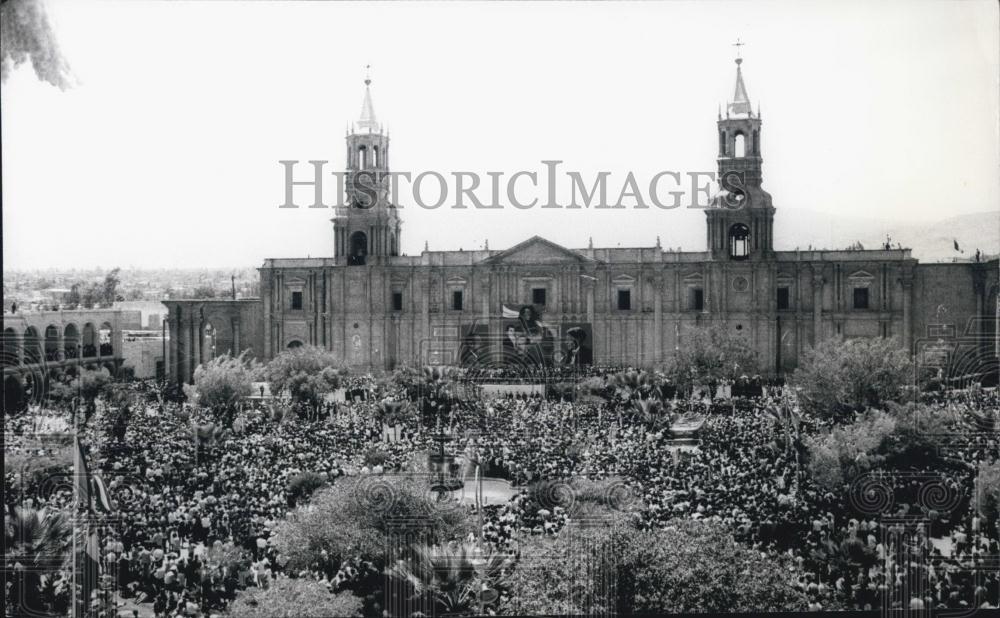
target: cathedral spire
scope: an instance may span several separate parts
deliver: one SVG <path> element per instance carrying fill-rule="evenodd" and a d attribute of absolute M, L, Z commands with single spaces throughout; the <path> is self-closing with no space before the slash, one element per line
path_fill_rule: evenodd
<path fill-rule="evenodd" d="M 360 119 L 355 123 L 357 132 L 376 132 L 380 131 L 380 126 L 377 121 L 375 114 L 370 91 L 370 65 L 366 66 L 365 92 Z"/>
<path fill-rule="evenodd" d="M 740 114 L 752 115 L 752 109 L 744 82 L 741 70 L 742 59 L 740 49 L 744 44 L 739 38 L 733 45 L 737 47 L 737 57 L 735 60 L 737 67 L 736 81 L 733 99 L 727 106 L 727 115 L 731 113 L 735 115 Z"/>

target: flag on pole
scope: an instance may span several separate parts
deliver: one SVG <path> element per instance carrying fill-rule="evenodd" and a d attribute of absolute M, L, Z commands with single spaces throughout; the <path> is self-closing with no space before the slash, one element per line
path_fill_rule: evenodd
<path fill-rule="evenodd" d="M 76 571 L 81 594 L 74 602 L 74 616 L 91 615 L 94 597 L 98 590 L 100 567 L 100 546 L 98 526 L 92 524 L 90 518 L 94 515 L 95 509 L 107 513 L 112 512 L 113 506 L 104 481 L 98 476 L 91 473 L 88 463 L 87 448 L 76 435 L 74 454 L 74 476 L 77 513 L 82 509 L 85 513 L 83 522 L 84 545 L 80 556 L 74 555 L 74 559 L 79 561 Z"/>
<path fill-rule="evenodd" d="M 502 305 L 502 318 L 507 319 L 516 319 L 520 316 L 518 310 L 509 308 L 505 305 Z"/>
<path fill-rule="evenodd" d="M 89 468 L 88 459 L 88 448 L 76 437 L 76 473 L 75 477 L 78 502 L 78 508 L 82 506 L 89 515 L 96 511 L 108 514 L 114 511 L 114 506 L 105 482 L 101 476 L 92 473 Z"/>
<path fill-rule="evenodd" d="M 958 241 L 957 243 L 957 239 L 953 239 L 954 250 L 956 251 L 960 251 L 960 247 Z"/>

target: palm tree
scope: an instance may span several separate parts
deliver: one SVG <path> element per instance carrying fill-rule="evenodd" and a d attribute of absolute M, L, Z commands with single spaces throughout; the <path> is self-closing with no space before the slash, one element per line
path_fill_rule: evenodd
<path fill-rule="evenodd" d="M 633 408 L 639 417 L 646 425 L 650 431 L 655 431 L 665 426 L 669 426 L 672 420 L 672 416 L 660 400 L 654 399 L 640 399 L 632 402 Z"/>
<path fill-rule="evenodd" d="M 400 560 L 385 572 L 393 579 L 406 583 L 411 591 L 410 600 L 425 598 L 433 602 L 437 613 L 456 614 L 481 613 L 484 606 L 497 598 L 496 588 L 503 582 L 513 563 L 510 557 L 496 552 L 485 554 L 475 545 L 465 543 L 440 546 L 416 546 L 412 548 L 412 557 L 407 560 Z"/>
<path fill-rule="evenodd" d="M 425 397 L 434 402 L 435 411 L 448 411 L 444 402 L 451 397 L 451 389 L 455 372 L 451 367 L 434 366 L 423 366 L 421 374 L 421 385 Z M 425 402 L 425 411 L 428 411 L 431 404 Z"/>
<path fill-rule="evenodd" d="M 5 512 L 5 533 L 4 564 L 13 566 L 13 570 L 7 572 L 6 580 L 13 583 L 10 593 L 10 601 L 26 613 L 52 611 L 55 600 L 43 594 L 44 590 L 53 591 L 51 580 L 56 573 L 65 568 L 70 557 L 71 527 L 66 517 L 61 513 L 15 506 Z"/>

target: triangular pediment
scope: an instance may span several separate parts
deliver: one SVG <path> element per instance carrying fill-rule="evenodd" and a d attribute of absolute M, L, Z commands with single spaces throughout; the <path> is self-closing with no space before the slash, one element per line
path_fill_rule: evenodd
<path fill-rule="evenodd" d="M 289 287 L 303 287 L 306 285 L 306 281 L 304 279 L 297 277 L 290 277 L 284 281 L 285 285 Z"/>
<path fill-rule="evenodd" d="M 504 264 L 569 264 L 593 262 L 593 260 L 574 251 L 566 248 L 539 236 L 533 236 L 527 240 L 486 259 L 483 263 Z"/>
<path fill-rule="evenodd" d="M 694 272 L 684 276 L 683 281 L 686 283 L 698 283 L 702 282 L 704 278 L 702 274 L 697 272 Z"/>
<path fill-rule="evenodd" d="M 859 270 L 849 275 L 848 279 L 866 279 L 870 280 L 875 278 L 873 275 L 863 270 Z"/>

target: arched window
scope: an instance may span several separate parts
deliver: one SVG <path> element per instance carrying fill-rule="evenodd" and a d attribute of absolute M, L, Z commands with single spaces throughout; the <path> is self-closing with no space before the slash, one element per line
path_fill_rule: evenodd
<path fill-rule="evenodd" d="M 26 329 L 23 335 L 23 356 L 25 364 L 33 364 L 38 363 L 42 360 L 41 340 L 38 331 L 32 326 Z"/>
<path fill-rule="evenodd" d="M 59 328 L 54 325 L 50 325 L 45 329 L 44 352 L 45 361 L 59 361 Z"/>
<path fill-rule="evenodd" d="M 98 331 L 99 349 L 100 356 L 111 356 L 114 354 L 113 341 L 113 329 L 110 323 L 104 322 Z"/>
<path fill-rule="evenodd" d="M 3 366 L 17 366 L 20 348 L 19 337 L 14 329 L 9 327 L 4 329 L 3 338 L 3 354 L 2 356 Z"/>
<path fill-rule="evenodd" d="M 287 349 L 296 349 L 300 348 L 304 345 L 301 341 L 297 340 L 292 340 L 294 341 L 289 342 L 287 346 Z"/>
<path fill-rule="evenodd" d="M 97 334 L 94 325 L 91 323 L 85 323 L 83 331 L 83 338 L 82 342 L 83 348 L 83 357 L 93 357 L 97 355 L 97 347 L 98 343 Z"/>
<path fill-rule="evenodd" d="M 726 133 L 723 131 L 719 131 L 719 156 L 725 156 L 726 140 Z"/>
<path fill-rule="evenodd" d="M 397 248 L 396 238 L 395 234 L 390 234 L 390 256 L 394 256 L 398 255 Z"/>
<path fill-rule="evenodd" d="M 360 170 L 366 169 L 367 165 L 367 148 L 363 145 L 358 147 L 358 165 Z"/>
<path fill-rule="evenodd" d="M 759 138 L 759 130 L 754 130 L 753 133 L 752 151 L 754 155 L 760 155 Z"/>
<path fill-rule="evenodd" d="M 80 337 L 77 326 L 71 323 L 64 328 L 64 354 L 66 359 L 74 359 L 78 357 L 80 349 Z"/>
<path fill-rule="evenodd" d="M 368 248 L 367 236 L 364 232 L 358 231 L 350 235 L 350 251 L 348 257 L 348 265 L 365 265 Z"/>
<path fill-rule="evenodd" d="M 378 169 L 379 165 L 379 151 L 378 146 L 373 146 L 372 159 L 372 166 Z"/>
<path fill-rule="evenodd" d="M 730 229 L 729 237 L 730 253 L 731 258 L 737 260 L 748 259 L 750 252 L 750 228 L 741 222 L 733 225 Z"/>
<path fill-rule="evenodd" d="M 735 136 L 734 147 L 734 157 L 741 158 L 746 156 L 746 150 L 745 137 L 741 132 Z"/>

